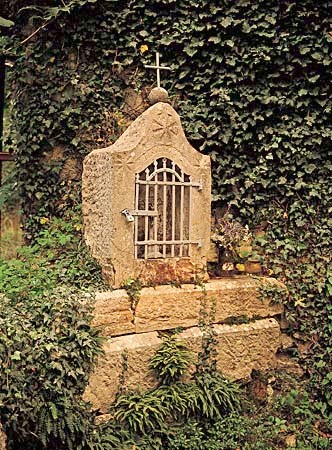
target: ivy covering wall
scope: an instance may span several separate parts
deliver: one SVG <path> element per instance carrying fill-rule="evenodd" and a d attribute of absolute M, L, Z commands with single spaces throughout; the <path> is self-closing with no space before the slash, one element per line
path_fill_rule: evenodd
<path fill-rule="evenodd" d="M 82 158 L 92 149 L 111 144 L 140 112 L 140 99 L 144 103 L 148 89 L 154 85 L 154 74 L 144 69 L 144 64 L 152 64 L 156 50 L 162 54 L 162 62 L 174 70 L 162 81 L 183 121 L 187 136 L 194 146 L 210 156 L 213 162 L 213 199 L 223 204 L 231 204 L 239 219 L 253 227 L 264 227 L 265 233 L 258 244 L 268 270 L 287 284 L 290 294 L 286 310 L 289 331 L 294 338 L 293 355 L 298 357 L 318 388 L 317 407 L 325 413 L 332 404 L 330 394 L 332 383 L 331 363 L 332 335 L 331 209 L 332 188 L 331 177 L 332 146 L 331 103 L 331 53 L 332 31 L 330 22 L 332 1 L 214 0 L 126 0 L 72 1 L 66 8 L 61 1 L 38 2 L 35 9 L 20 9 L 29 2 L 9 0 L 6 13 L 17 24 L 4 45 L 16 63 L 11 70 L 12 129 L 6 143 L 18 153 L 17 167 L 25 217 L 24 227 L 27 239 L 32 239 L 37 230 L 52 216 L 60 214 L 79 202 L 80 170 Z M 44 27 L 26 42 L 19 44 L 40 26 Z"/>

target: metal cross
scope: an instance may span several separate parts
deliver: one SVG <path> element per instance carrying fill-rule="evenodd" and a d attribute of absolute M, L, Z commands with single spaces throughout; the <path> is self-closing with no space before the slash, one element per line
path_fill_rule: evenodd
<path fill-rule="evenodd" d="M 160 66 L 159 56 L 160 58 L 160 56 L 158 52 L 156 54 L 156 64 L 155 66 L 151 65 L 145 65 L 145 68 L 152 69 L 156 69 L 157 75 L 157 87 L 160 88 L 160 70 L 173 70 L 169 67 L 165 66 Z"/>

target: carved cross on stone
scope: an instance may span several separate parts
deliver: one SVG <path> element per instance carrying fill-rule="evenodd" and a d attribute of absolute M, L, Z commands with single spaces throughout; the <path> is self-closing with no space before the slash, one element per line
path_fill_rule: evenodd
<path fill-rule="evenodd" d="M 160 66 L 160 56 L 158 52 L 156 54 L 156 64 L 155 66 L 151 65 L 145 65 L 145 68 L 150 69 L 155 69 L 157 73 L 157 87 L 160 88 L 160 70 L 166 70 L 170 71 L 172 70 L 170 67 L 166 66 Z"/>

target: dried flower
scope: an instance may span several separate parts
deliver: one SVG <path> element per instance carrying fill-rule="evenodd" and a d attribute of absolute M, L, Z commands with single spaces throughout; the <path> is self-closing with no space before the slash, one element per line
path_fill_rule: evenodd
<path fill-rule="evenodd" d="M 249 241 L 252 237 L 251 233 L 248 226 L 243 226 L 238 222 L 224 217 L 219 219 L 218 220 L 213 233 L 211 237 L 212 241 L 219 247 L 222 247 L 231 251 L 234 252 L 237 246 L 244 241 Z"/>

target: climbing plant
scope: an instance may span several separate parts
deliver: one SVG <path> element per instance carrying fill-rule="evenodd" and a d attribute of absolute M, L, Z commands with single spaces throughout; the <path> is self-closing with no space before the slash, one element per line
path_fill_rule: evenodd
<path fill-rule="evenodd" d="M 21 0 L 8 0 L 3 15 L 14 22 L 2 44 L 3 51 L 15 62 L 10 74 L 9 94 L 12 102 L 12 127 L 7 139 L 7 148 L 13 147 L 18 154 L 17 170 L 24 206 L 26 239 L 33 240 L 43 217 L 60 216 L 76 202 L 67 194 L 80 189 L 79 168 L 83 158 L 91 149 L 112 143 L 138 113 L 128 100 L 133 92 L 145 99 L 146 90 L 154 84 L 153 75 L 144 70 L 144 64 L 151 63 L 157 50 L 161 52 L 163 61 L 174 70 L 163 82 L 170 94 L 171 100 L 181 115 L 187 135 L 194 146 L 212 157 L 214 201 L 230 205 L 238 218 L 261 230 L 257 245 L 265 259 L 265 268 L 286 283 L 290 293 L 286 314 L 295 343 L 293 353 L 298 356 L 319 387 L 316 405 L 325 415 L 331 404 L 331 308 L 329 300 L 331 293 L 331 184 L 329 180 L 332 156 L 331 137 L 331 49 L 332 35 L 330 23 L 332 1 L 257 0 L 221 1 L 189 0 L 128 0 L 120 2 L 113 0 L 88 0 L 29 2 Z"/>

